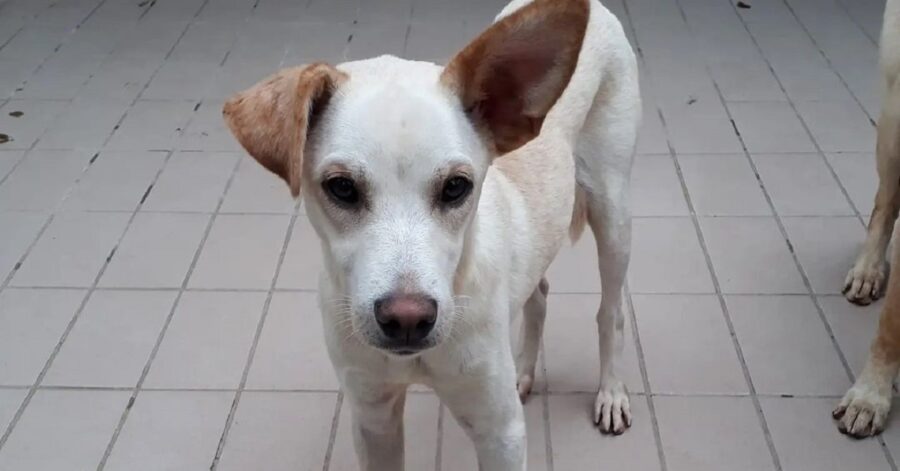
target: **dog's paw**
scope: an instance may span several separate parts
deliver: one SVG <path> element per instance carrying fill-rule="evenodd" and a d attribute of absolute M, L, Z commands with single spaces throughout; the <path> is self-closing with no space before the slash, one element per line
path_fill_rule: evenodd
<path fill-rule="evenodd" d="M 881 297 L 886 276 L 886 268 L 883 262 L 878 262 L 874 263 L 858 263 L 848 272 L 842 291 L 848 301 L 855 304 L 862 305 L 867 305 Z"/>
<path fill-rule="evenodd" d="M 632 418 L 628 394 L 624 384 L 620 381 L 616 381 L 612 386 L 606 387 L 601 387 L 595 400 L 594 413 L 594 423 L 599 426 L 601 432 L 617 435 L 622 434 L 627 428 L 631 426 Z"/>
<path fill-rule="evenodd" d="M 518 376 L 517 385 L 517 389 L 521 402 L 524 403 L 531 392 L 534 384 L 534 380 L 533 375 L 529 374 L 522 374 Z"/>
<path fill-rule="evenodd" d="M 838 429 L 843 433 L 856 438 L 863 438 L 878 434 L 883 431 L 891 405 L 890 388 L 886 393 L 867 383 L 855 384 L 846 394 L 832 414 L 838 422 Z"/>

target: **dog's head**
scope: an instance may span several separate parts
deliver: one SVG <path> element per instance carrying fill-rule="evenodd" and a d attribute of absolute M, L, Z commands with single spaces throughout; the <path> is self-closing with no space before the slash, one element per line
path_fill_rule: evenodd
<path fill-rule="evenodd" d="M 287 182 L 294 197 L 302 194 L 310 217 L 323 243 L 328 276 L 341 295 L 332 310 L 345 318 L 335 320 L 370 345 L 396 355 L 411 354 L 436 345 L 448 334 L 460 310 L 457 288 L 471 245 L 472 223 L 490 160 L 521 146 L 539 134 L 544 117 L 565 89 L 576 65 L 588 19 L 588 0 L 538 0 L 491 26 L 454 57 L 447 67 L 386 57 L 341 65 L 314 64 L 283 70 L 231 98 L 224 106 L 225 122 L 250 155 Z"/>

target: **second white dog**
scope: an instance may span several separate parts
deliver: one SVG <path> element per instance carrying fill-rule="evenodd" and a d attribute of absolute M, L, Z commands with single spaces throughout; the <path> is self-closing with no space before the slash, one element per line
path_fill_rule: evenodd
<path fill-rule="evenodd" d="M 223 113 L 234 135 L 254 158 L 287 181 L 295 197 L 302 194 L 309 218 L 320 237 L 325 266 L 320 285 L 321 307 L 329 352 L 353 414 L 355 444 L 363 471 L 403 470 L 402 412 L 408 385 L 421 382 L 433 388 L 474 441 L 481 471 L 525 469 L 525 425 L 520 401 L 532 388 L 549 287 L 543 275 L 569 234 L 576 238 L 587 222 L 596 237 L 603 298 L 597 313 L 601 373 L 594 417 L 603 432 L 622 433 L 631 423 L 628 394 L 616 371 L 623 341 L 623 289 L 630 253 L 629 175 L 641 107 L 635 58 L 617 19 L 596 0 L 513 1 L 499 16 L 497 22 L 462 50 L 446 67 L 387 56 L 335 66 L 316 64 L 286 69 L 228 100 Z M 513 353 L 509 339 L 510 316 L 524 310 L 521 345 Z"/>

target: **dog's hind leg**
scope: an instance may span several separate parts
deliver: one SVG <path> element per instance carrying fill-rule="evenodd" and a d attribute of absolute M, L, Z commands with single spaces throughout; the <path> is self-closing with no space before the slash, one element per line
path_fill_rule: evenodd
<path fill-rule="evenodd" d="M 535 370 L 546 316 L 547 304 L 547 297 L 549 290 L 549 282 L 543 277 L 524 305 L 519 349 L 516 355 L 517 387 L 520 399 L 524 402 L 531 391 L 535 378 Z"/>
<path fill-rule="evenodd" d="M 870 354 L 863 370 L 853 386 L 846 394 L 833 413 L 834 418 L 838 420 L 838 427 L 841 432 L 859 438 L 877 434 L 884 429 L 891 406 L 892 384 L 900 366 L 900 279 L 898 279 L 900 267 L 900 250 L 894 249 L 891 278 L 888 284 L 886 300 L 881 315 L 877 335 L 871 346 Z"/>
<path fill-rule="evenodd" d="M 630 176 L 641 106 L 636 87 L 638 77 L 634 76 L 620 80 L 619 88 L 602 89 L 588 116 L 577 143 L 577 179 L 586 196 L 588 221 L 596 240 L 602 291 L 601 303 L 596 317 L 599 335 L 600 383 L 594 411 L 594 419 L 602 432 L 620 434 L 631 425 L 631 412 L 627 390 L 617 373 L 624 341 L 624 288 L 631 250 Z"/>
<path fill-rule="evenodd" d="M 631 222 L 624 196 L 611 199 L 609 194 L 591 196 L 589 206 L 589 222 L 596 239 L 602 290 L 601 302 L 596 318 L 599 336 L 600 366 L 600 384 L 594 411 L 594 420 L 603 432 L 621 434 L 631 423 L 631 414 L 628 394 L 624 384 L 618 377 L 618 369 L 624 342 L 624 285 L 630 256 Z"/>
<path fill-rule="evenodd" d="M 866 240 L 854 265 L 847 275 L 843 291 L 848 301 L 865 306 L 881 296 L 887 269 L 886 264 L 886 251 L 900 207 L 900 84 L 895 80 L 889 88 L 883 101 L 881 115 L 878 122 L 876 154 L 879 185 L 875 199 L 875 205 L 869 221 Z"/>

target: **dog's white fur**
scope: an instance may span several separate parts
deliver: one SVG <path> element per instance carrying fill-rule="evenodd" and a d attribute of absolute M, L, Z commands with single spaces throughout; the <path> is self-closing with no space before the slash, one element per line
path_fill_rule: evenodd
<path fill-rule="evenodd" d="M 339 85 L 323 113 L 305 157 L 302 193 L 309 217 L 320 237 L 326 265 L 319 291 L 328 349 L 354 418 L 354 438 L 362 470 L 403 470 L 402 412 L 407 386 L 417 382 L 432 387 L 474 441 L 481 471 L 525 469 L 525 425 L 519 394 L 526 395 L 531 388 L 546 309 L 548 285 L 543 275 L 579 218 L 586 218 L 596 237 L 603 296 L 597 316 L 600 357 L 600 387 L 595 406 L 595 419 L 603 431 L 621 433 L 631 422 L 628 394 L 616 371 L 623 343 L 623 290 L 630 250 L 629 178 L 641 109 L 635 56 L 616 17 L 595 0 L 590 0 L 587 28 L 572 78 L 542 123 L 539 135 L 523 146 L 493 161 L 454 97 L 440 82 L 443 67 L 386 56 L 338 65 L 337 69 L 351 78 Z M 372 312 L 373 302 L 409 282 L 438 302 L 438 318 L 427 348 L 412 356 L 395 355 L 378 348 L 381 334 Z M 365 178 L 379 192 L 364 223 L 350 217 L 338 225 L 317 184 L 335 166 Z M 454 165 L 464 165 L 473 173 L 475 206 L 463 221 L 444 221 L 422 196 L 424 186 L 434 174 Z M 510 315 L 524 310 L 522 341 L 514 355 L 509 341 Z M 514 0 L 497 16 L 497 22 L 528 4 L 531 0 Z"/>

